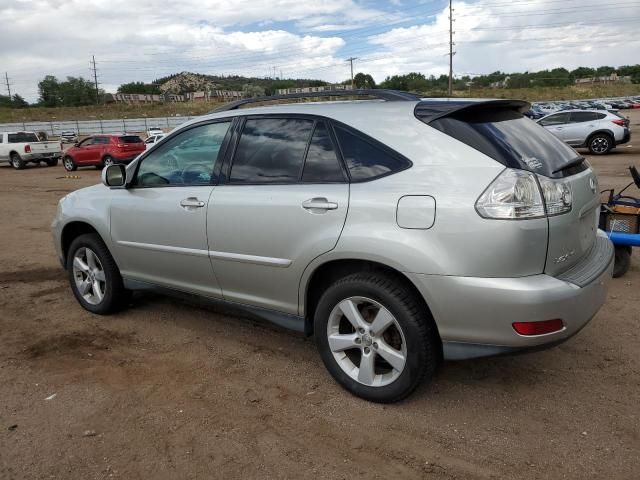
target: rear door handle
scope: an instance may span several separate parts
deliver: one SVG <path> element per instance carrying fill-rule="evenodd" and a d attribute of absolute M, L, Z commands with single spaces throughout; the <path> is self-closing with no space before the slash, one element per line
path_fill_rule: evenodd
<path fill-rule="evenodd" d="M 329 202 L 326 198 L 322 197 L 315 198 L 309 199 L 302 203 L 302 208 L 309 210 L 334 210 L 338 208 L 338 204 L 334 202 Z"/>
<path fill-rule="evenodd" d="M 186 208 L 200 208 L 205 206 L 205 202 L 201 201 L 196 197 L 189 197 L 185 199 L 184 199 L 180 202 L 180 206 Z"/>

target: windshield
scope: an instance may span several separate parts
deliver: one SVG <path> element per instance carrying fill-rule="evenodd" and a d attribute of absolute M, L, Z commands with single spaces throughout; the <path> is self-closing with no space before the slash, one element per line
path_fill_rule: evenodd
<path fill-rule="evenodd" d="M 34 133 L 26 132 L 20 132 L 16 133 L 12 133 L 8 134 L 8 143 L 22 143 L 35 142 L 39 142 L 38 136 Z"/>
<path fill-rule="evenodd" d="M 558 171 L 566 164 L 580 157 L 577 152 L 542 127 L 518 112 L 510 109 L 488 109 L 486 110 L 464 111 L 432 121 L 430 125 L 485 154 L 508 167 L 528 170 L 549 177 L 561 177 L 576 173 L 584 169 L 587 165 L 579 165 L 569 171 Z"/>

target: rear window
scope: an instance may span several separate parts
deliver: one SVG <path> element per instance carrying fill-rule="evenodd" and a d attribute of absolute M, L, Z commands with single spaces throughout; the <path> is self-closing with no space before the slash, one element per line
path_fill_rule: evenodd
<path fill-rule="evenodd" d="M 12 133 L 8 134 L 8 143 L 19 143 L 38 142 L 39 140 L 35 133 L 23 132 L 19 132 L 17 133 Z"/>
<path fill-rule="evenodd" d="M 572 174 L 587 168 L 586 162 L 575 168 L 554 174 L 553 172 L 579 157 L 577 152 L 539 125 L 513 109 L 495 109 L 479 110 L 463 111 L 431 121 L 429 125 L 481 152 L 510 168 L 524 169 L 550 177 L 560 177 Z"/>
<path fill-rule="evenodd" d="M 119 142 L 122 143 L 143 143 L 143 141 L 139 136 L 133 135 L 127 135 L 125 136 L 120 136 L 119 138 Z"/>

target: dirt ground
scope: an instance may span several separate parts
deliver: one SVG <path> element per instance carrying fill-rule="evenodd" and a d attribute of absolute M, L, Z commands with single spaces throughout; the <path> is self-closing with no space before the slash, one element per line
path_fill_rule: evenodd
<path fill-rule="evenodd" d="M 112 317 L 97 317 L 83 310 L 73 298 L 53 250 L 49 227 L 58 199 L 69 191 L 99 182 L 99 173 L 91 168 L 78 170 L 79 179 L 67 179 L 62 167 L 36 167 L 21 171 L 0 167 L 0 421 L 0 479 L 98 479 L 285 478 L 572 479 L 638 479 L 640 464 L 640 261 L 635 257 L 629 274 L 614 281 L 605 307 L 579 335 L 553 350 L 524 355 L 445 364 L 434 381 L 400 404 L 384 406 L 361 401 L 341 389 L 326 373 L 311 339 L 258 322 L 151 294 L 136 296 L 133 307 Z M 619 187 L 628 181 L 627 165 L 640 165 L 640 113 L 630 112 L 634 136 L 630 146 L 623 146 L 608 156 L 588 159 L 598 172 L 601 187 Z"/>

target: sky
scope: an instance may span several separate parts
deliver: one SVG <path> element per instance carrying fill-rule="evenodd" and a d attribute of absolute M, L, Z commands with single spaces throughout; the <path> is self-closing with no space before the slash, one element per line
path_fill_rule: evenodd
<path fill-rule="evenodd" d="M 173 0 L 169 3 L 141 0 L 0 0 L 0 75 L 8 74 L 12 93 L 18 93 L 30 101 L 38 100 L 37 83 L 46 75 L 92 77 L 90 58 L 95 55 L 99 83 L 107 92 L 114 92 L 121 83 L 152 80 L 177 72 L 295 78 L 316 78 L 336 83 L 350 77 L 348 57 L 356 57 L 353 71 L 368 73 L 379 83 L 387 76 L 415 71 L 430 75 L 448 74 L 449 23 L 448 1 L 368 0 Z M 496 71 L 533 71 L 547 68 L 608 65 L 616 66 L 640 63 L 640 0 L 453 0 L 454 36 L 454 75 L 484 74 Z M 0 93 L 6 94 L 6 86 L 0 81 Z"/>

